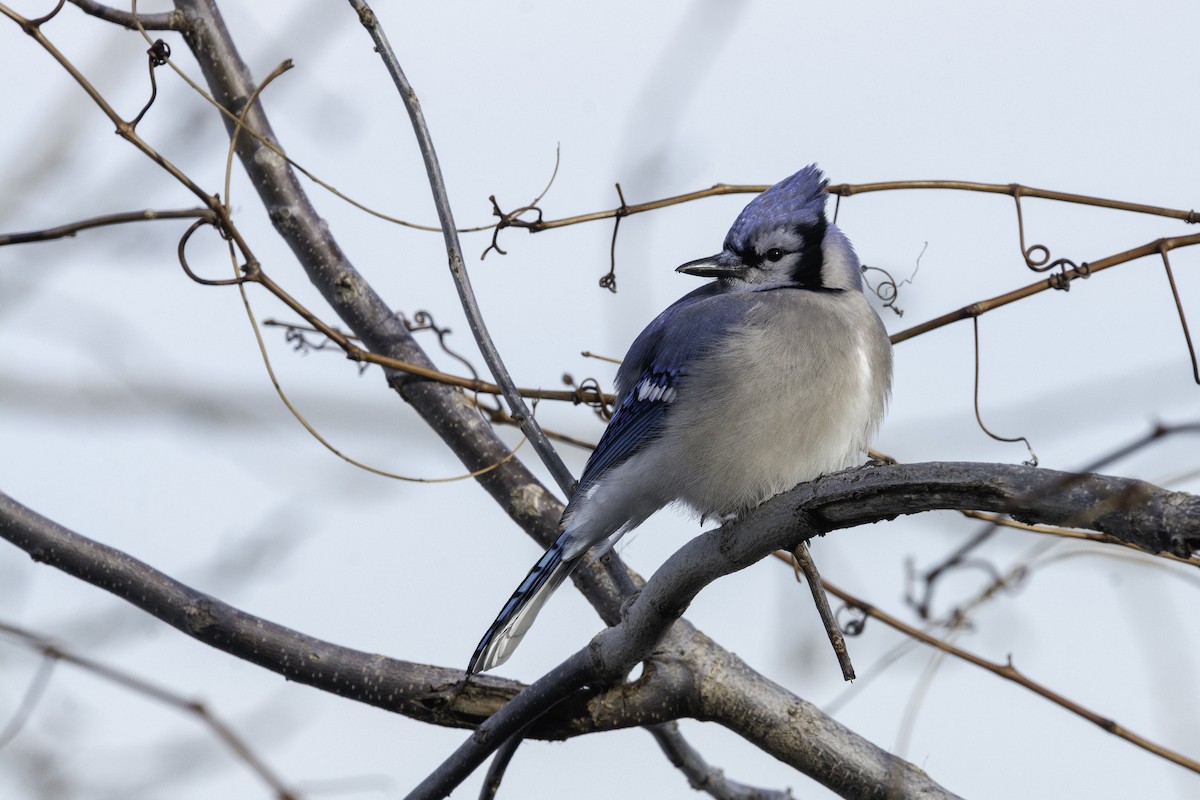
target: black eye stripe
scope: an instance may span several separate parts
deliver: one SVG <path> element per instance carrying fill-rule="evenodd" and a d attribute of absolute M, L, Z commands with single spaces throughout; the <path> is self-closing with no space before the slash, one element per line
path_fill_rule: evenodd
<path fill-rule="evenodd" d="M 793 280 L 807 288 L 818 289 L 822 288 L 821 277 L 821 267 L 824 259 L 823 242 L 827 226 L 827 222 L 823 214 L 818 220 L 804 231 L 804 244 L 800 254 L 800 258 L 793 272 Z"/>

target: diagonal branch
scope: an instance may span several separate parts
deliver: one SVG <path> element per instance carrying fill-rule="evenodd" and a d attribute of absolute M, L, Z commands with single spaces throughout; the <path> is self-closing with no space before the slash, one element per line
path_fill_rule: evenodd
<path fill-rule="evenodd" d="M 518 694 L 521 684 L 489 676 L 476 676 L 467 683 L 461 671 L 408 663 L 341 647 L 257 618 L 184 585 L 124 553 L 73 533 L 0 493 L 0 536 L 29 553 L 32 557 L 119 596 L 193 638 L 298 682 L 434 724 L 453 727 L 476 727 Z M 583 734 L 658 723 L 687 716 L 717 720 L 734 728 L 747 724 L 745 710 L 727 719 L 739 702 L 729 695 L 756 681 L 754 671 L 680 619 L 666 640 L 667 646 L 679 652 L 693 646 L 706 652 L 710 661 L 722 664 L 720 672 L 739 675 L 741 683 L 717 684 L 704 690 L 686 663 L 676 658 L 648 664 L 642 679 L 596 697 L 563 688 L 556 697 L 563 701 L 552 715 L 542 715 L 523 736 L 557 739 Z M 754 701 L 776 709 L 787 709 L 793 723 L 810 732 L 794 753 L 783 752 L 785 759 L 825 782 L 870 754 L 868 773 L 912 770 L 775 684 L 760 679 Z M 829 757 L 834 751 L 841 753 L 841 761 Z"/>
<path fill-rule="evenodd" d="M 411 664 L 342 648 L 258 619 L 189 588 L 118 551 L 77 536 L 0 494 L 0 535 L 43 561 L 126 599 L 192 637 L 298 681 L 437 724 L 479 728 L 453 767 L 430 776 L 442 787 L 459 781 L 503 739 L 537 719 L 527 735 L 555 738 L 688 716 L 716 721 L 820 781 L 849 792 L 845 766 L 854 763 L 858 778 L 877 788 L 860 790 L 863 796 L 888 796 L 898 769 L 913 782 L 908 795 L 930 782 L 924 774 L 884 753 L 761 676 L 678 617 L 706 583 L 817 533 L 933 509 L 982 509 L 1053 524 L 1081 524 L 1152 550 L 1200 548 L 1200 497 L 1163 490 L 1139 481 L 992 464 L 915 464 L 851 470 L 801 486 L 760 506 L 743 520 L 694 539 L 667 561 L 630 607 L 626 618 L 545 678 L 519 693 L 520 684 L 489 677 L 463 684 L 461 671 Z M 653 666 L 636 684 L 619 685 L 630 668 L 653 652 Z M 614 685 L 612 698 L 591 703 L 577 690 L 584 685 Z M 562 701 L 561 712 L 545 720 L 538 717 Z"/>
<path fill-rule="evenodd" d="M 1011 657 L 1003 664 L 991 661 L 910 625 L 883 610 L 852 595 L 827 581 L 823 581 L 824 588 L 849 606 L 915 640 L 981 668 L 1038 695 L 1116 736 L 1156 755 L 1192 771 L 1200 774 L 1200 761 L 1189 758 L 1151 741 L 1113 720 L 1097 713 L 1033 680 L 1016 668 Z M 782 560 L 790 560 L 789 555 L 780 553 Z"/>
<path fill-rule="evenodd" d="M 376 48 L 396 86 L 410 118 L 424 162 L 443 234 L 451 273 L 469 324 L 487 364 L 502 389 L 512 415 L 564 493 L 570 496 L 576 481 L 534 418 L 518 391 L 486 327 L 464 263 L 445 184 L 429 130 L 414 89 L 405 75 L 375 14 L 364 0 L 349 0 L 375 44 Z"/>
<path fill-rule="evenodd" d="M 694 538 L 666 561 L 632 603 L 623 622 L 600 633 L 590 644 L 533 684 L 492 717 L 413 792 L 411 798 L 437 798 L 461 782 L 501 742 L 581 687 L 618 683 L 640 661 L 648 656 L 705 584 L 746 567 L 778 549 L 793 549 L 816 534 L 923 511 L 939 509 L 969 509 L 1007 513 L 1024 520 L 1089 527 L 1149 550 L 1192 551 L 1200 548 L 1200 497 L 1161 489 L 1140 481 L 1095 475 L 1078 475 L 1019 466 L 948 463 L 900 465 L 850 470 L 810 482 L 769 500 L 742 519 Z M 796 743 L 780 733 L 783 717 L 769 704 L 746 702 L 742 692 L 730 692 L 704 707 L 705 718 L 720 721 L 783 760 L 793 763 Z M 863 789 L 863 795 L 887 797 L 895 787 L 888 767 L 874 793 Z M 760 687 L 771 682 L 751 671 L 743 677 L 748 687 Z M 694 664 L 695 674 L 705 674 L 711 664 Z M 683 658 L 704 658 L 704 648 L 698 656 L 685 648 Z"/>
<path fill-rule="evenodd" d="M 791 792 L 764 789 L 745 785 L 726 777 L 721 770 L 712 768 L 694 748 L 680 735 L 677 723 L 671 722 L 646 727 L 673 765 L 685 773 L 693 789 L 705 792 L 718 800 L 794 800 Z"/>
<path fill-rule="evenodd" d="M 976 302 L 891 335 L 891 342 L 896 344 L 957 321 L 975 318 L 987 312 L 1050 289 L 1061 289 L 1075 279 L 1088 277 L 1097 272 L 1144 257 L 1156 255 L 1178 248 L 1200 244 L 1200 233 L 1192 235 L 1158 239 L 1140 246 L 1075 267 L 995 297 Z"/>
<path fill-rule="evenodd" d="M 5 622 L 0 622 L 0 632 L 21 640 L 27 645 L 42 652 L 45 659 L 43 665 L 62 661 L 76 666 L 110 682 L 148 697 L 158 702 L 194 716 L 263 782 L 270 788 L 278 800 L 299 800 L 299 798 L 251 747 L 247 741 L 202 702 L 185 696 L 170 688 L 67 650 L 32 632 Z"/>

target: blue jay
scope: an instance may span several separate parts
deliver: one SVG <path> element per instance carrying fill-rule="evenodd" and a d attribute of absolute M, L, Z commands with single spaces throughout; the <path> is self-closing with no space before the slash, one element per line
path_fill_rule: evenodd
<path fill-rule="evenodd" d="M 847 468 L 860 461 L 884 414 L 892 379 L 892 351 L 884 326 L 863 294 L 860 263 L 847 237 L 825 218 L 826 180 L 814 164 L 781 181 L 751 201 L 732 224 L 719 254 L 683 264 L 676 271 L 714 280 L 684 296 L 660 314 L 636 339 L 616 374 L 616 409 L 563 514 L 561 535 L 528 573 L 484 636 L 467 667 L 470 675 L 506 662 L 549 597 L 596 544 L 600 553 L 667 504 L 680 503 L 705 517 L 734 518 L 771 497 L 824 474 Z"/>

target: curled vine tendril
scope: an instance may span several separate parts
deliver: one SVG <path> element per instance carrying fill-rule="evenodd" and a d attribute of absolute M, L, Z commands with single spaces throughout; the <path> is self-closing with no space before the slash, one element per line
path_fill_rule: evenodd
<path fill-rule="evenodd" d="M 577 384 L 571 374 L 565 372 L 562 377 L 563 384 L 573 389 L 576 396 L 574 401 L 577 405 L 582 404 L 594 409 L 599 417 L 606 422 L 611 419 L 613 412 L 612 406 L 607 403 L 602 389 L 598 381 L 590 377 Z"/>
<path fill-rule="evenodd" d="M 419 310 L 414 313 L 412 322 L 405 318 L 403 314 L 398 314 L 410 332 L 416 332 L 428 330 L 435 334 L 442 350 L 449 356 L 461 363 L 470 373 L 473 379 L 479 380 L 478 372 L 471 362 L 446 344 L 446 337 L 453 332 L 449 327 L 439 327 L 430 312 L 423 310 Z"/>
<path fill-rule="evenodd" d="M 1022 188 L 1018 185 L 1014 184 L 1010 186 L 1015 203 L 1018 226 L 1019 246 L 1026 265 L 1033 272 L 1042 273 L 1057 269 L 1058 273 L 1049 277 L 1049 283 L 1052 288 L 1069 292 L 1071 280 L 1090 277 L 1090 270 L 1086 262 L 1079 264 L 1067 258 L 1051 259 L 1051 253 L 1048 247 L 1039 243 L 1026 246 L 1021 202 Z"/>
<path fill-rule="evenodd" d="M 498 236 L 503 229 L 510 227 L 522 227 L 532 232 L 540 230 L 543 224 L 543 213 L 539 206 L 540 202 L 555 182 L 561 162 L 561 147 L 556 147 L 555 164 L 551 175 L 545 187 L 530 203 L 511 212 L 502 212 L 494 195 L 488 197 L 493 207 L 493 215 L 499 218 L 499 222 L 494 225 L 491 244 L 480 254 L 483 261 L 489 252 L 494 250 L 501 255 L 508 255 L 498 244 Z M 520 220 L 521 215 L 531 211 L 537 214 L 537 220 Z"/>
<path fill-rule="evenodd" d="M 155 71 L 158 67 L 164 66 L 169 60 L 171 53 L 169 45 L 163 39 L 157 39 L 147 51 L 148 59 L 148 65 L 151 87 L 151 95 L 144 107 L 128 125 L 134 130 L 156 100 L 157 90 Z"/>
<path fill-rule="evenodd" d="M 481 255 L 481 261 L 485 259 L 489 252 L 494 251 L 501 255 L 507 255 L 507 251 L 503 250 L 498 243 L 498 238 L 502 230 L 511 227 L 521 227 L 529 229 L 534 229 L 543 222 L 543 211 L 535 204 L 520 207 L 510 212 L 501 211 L 494 194 L 488 198 L 493 207 L 493 215 L 499 218 L 493 229 L 491 242 Z M 519 217 L 528 212 L 536 212 L 537 216 L 536 220 L 523 220 Z"/>
<path fill-rule="evenodd" d="M 981 415 L 979 402 L 980 388 L 980 361 L 979 338 L 979 319 L 977 315 L 972 317 L 974 336 L 975 371 L 974 384 L 974 406 L 977 422 L 983 432 L 996 441 L 1007 443 L 1023 442 L 1029 454 L 1029 459 L 1023 462 L 1027 466 L 1038 467 L 1038 458 L 1028 439 L 1024 436 L 1010 437 L 1003 437 L 991 431 L 984 422 Z"/>
<path fill-rule="evenodd" d="M 229 234 L 217 220 L 207 217 L 196 220 L 185 232 L 180 239 L 177 251 L 181 267 L 190 278 L 197 283 L 208 286 L 219 286 L 240 285 L 246 282 L 256 280 L 248 266 L 243 268 L 244 274 L 235 278 L 223 279 L 210 279 L 199 276 L 191 269 L 186 257 L 186 248 L 190 239 L 199 228 L 206 225 L 212 226 L 224 239 L 229 240 Z"/>
<path fill-rule="evenodd" d="M 899 295 L 900 287 L 911 284 L 919 270 L 921 260 L 928 246 L 928 242 L 925 242 L 921 252 L 916 259 L 916 265 L 911 275 L 907 278 L 897 282 L 890 272 L 882 268 L 866 265 L 861 265 L 861 270 L 864 275 L 869 271 L 877 271 L 882 273 L 886 278 L 873 286 L 866 280 L 867 285 L 882 303 L 884 308 L 891 309 L 898 317 L 903 317 L 904 311 L 895 305 Z"/>
<path fill-rule="evenodd" d="M 630 213 L 621 186 L 618 182 L 615 186 L 621 204 L 614 214 L 614 225 L 610 248 L 610 270 L 599 279 L 599 286 L 609 290 L 614 295 L 617 291 L 617 284 L 615 272 L 615 253 L 618 233 L 621 220 Z"/>
<path fill-rule="evenodd" d="M 839 607 L 836 613 L 837 626 L 844 636 L 857 636 L 863 633 L 869 615 L 861 607 L 847 604 Z"/>

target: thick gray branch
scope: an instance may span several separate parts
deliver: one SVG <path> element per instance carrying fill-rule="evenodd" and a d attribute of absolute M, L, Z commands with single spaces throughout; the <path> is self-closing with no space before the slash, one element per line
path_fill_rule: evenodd
<path fill-rule="evenodd" d="M 722 576 L 743 569 L 778 549 L 790 550 L 819 533 L 918 512 L 941 509 L 980 510 L 1008 513 L 1025 520 L 1061 525 L 1082 524 L 1152 551 L 1190 552 L 1200 547 L 1200 497 L 1164 490 L 1141 481 L 1093 475 L 1078 475 L 1020 466 L 936 463 L 861 468 L 818 479 L 767 501 L 740 520 L 694 538 L 673 555 L 648 582 L 620 624 L 601 632 L 590 645 L 534 684 L 492 717 L 410 796 L 414 798 L 440 797 L 464 779 L 506 736 L 528 724 L 580 686 L 616 684 L 658 646 L 658 658 L 683 659 L 697 677 L 719 671 L 736 680 L 714 680 L 701 687 L 700 717 L 717 721 L 745 735 L 758 746 L 845 795 L 859 797 L 931 796 L 944 792 L 918 770 L 902 763 L 830 720 L 820 720 L 807 737 L 797 735 L 792 727 L 814 719 L 798 699 L 750 670 L 730 669 L 730 655 L 716 648 L 660 644 L 701 588 Z M 753 702 L 742 693 L 753 687 Z M 854 764 L 852 777 L 845 769 L 846 763 Z"/>
<path fill-rule="evenodd" d="M 332 644 L 241 611 L 209 595 L 187 586 L 125 553 L 82 536 L 42 516 L 0 492 L 0 536 L 25 551 L 37 562 L 45 563 L 115 595 L 199 641 L 280 674 L 287 679 L 434 724 L 472 729 L 521 689 L 521 683 L 492 678 L 462 687 L 463 671 L 401 661 Z"/>
<path fill-rule="evenodd" d="M 243 134 L 237 137 L 236 153 L 276 227 L 315 286 L 338 315 L 371 351 L 419 365 L 434 366 L 399 318 L 353 266 L 310 201 L 290 164 L 254 137 Z M 482 415 L 455 388 L 396 372 L 388 372 L 388 381 L 441 437 L 471 472 L 495 465 L 511 454 Z M 237 116 L 257 88 L 212 0 L 176 0 L 177 12 L 184 16 L 183 35 L 197 60 L 214 98 Z M 533 538 L 546 547 L 558 536 L 562 504 L 540 484 L 519 459 L 513 458 L 476 478 L 497 503 Z M 616 621 L 623 595 L 599 566 L 579 570 L 571 577 L 606 622 Z M 278 141 L 260 104 L 256 101 L 245 115 L 245 125 L 272 142 Z M 225 117 L 226 127 L 232 132 L 236 123 Z"/>
<path fill-rule="evenodd" d="M 439 786 L 456 783 L 503 738 L 533 722 L 524 735 L 558 739 L 582 733 L 663 722 L 685 716 L 715 721 L 847 796 L 908 796 L 937 796 L 945 793 L 920 771 L 882 751 L 760 675 L 679 618 L 697 592 L 718 577 L 743 568 L 776 549 L 789 548 L 819 532 L 935 509 L 970 509 L 1008 512 L 1031 521 L 1058 524 L 1080 523 L 1149 549 L 1181 551 L 1200 547 L 1200 497 L 1163 490 L 1139 481 L 990 464 L 920 464 L 857 469 L 805 484 L 764 504 L 739 522 L 697 537 L 676 553 L 648 583 L 621 624 L 605 631 L 561 668 L 518 695 L 519 683 L 481 676 L 461 687 L 461 671 L 407 663 L 343 648 L 256 618 L 184 585 L 121 552 L 70 532 L 0 494 L 0 535 L 41 561 L 118 595 L 195 638 L 297 681 L 436 724 L 479 728 L 476 735 L 436 777 Z M 633 665 L 650 656 L 644 677 L 633 684 L 620 683 Z M 584 685 L 615 687 L 602 694 L 578 691 Z"/>

